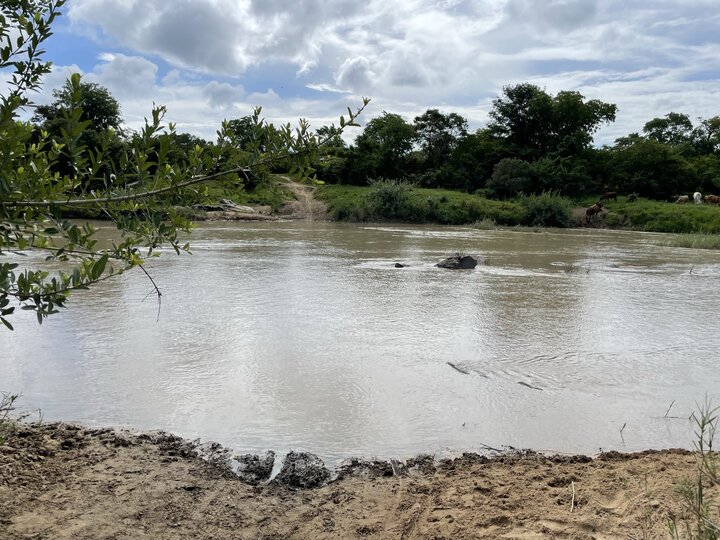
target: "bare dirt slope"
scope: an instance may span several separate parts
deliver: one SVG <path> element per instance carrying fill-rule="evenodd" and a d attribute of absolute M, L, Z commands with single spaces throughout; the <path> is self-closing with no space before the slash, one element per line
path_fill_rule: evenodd
<path fill-rule="evenodd" d="M 500 456 L 491 460 L 475 455 L 434 464 L 420 461 L 420 466 L 394 477 L 391 466 L 359 467 L 345 477 L 321 488 L 296 490 L 274 483 L 251 487 L 232 474 L 197 457 L 192 445 L 169 435 L 140 435 L 57 424 L 53 425 L 22 425 L 0 449 L 0 539 L 260 539 L 417 538 L 427 539 L 566 538 L 589 539 L 633 538 L 666 539 L 669 515 L 682 515 L 683 509 L 674 488 L 678 481 L 694 475 L 695 456 L 681 450 L 627 455 L 607 455 L 596 458 L 548 458 L 533 454 Z M 718 491 L 707 493 L 717 501 Z"/>
<path fill-rule="evenodd" d="M 293 181 L 287 176 L 281 176 L 285 181 L 281 186 L 293 193 L 296 199 L 286 204 L 281 208 L 280 213 L 283 218 L 307 221 L 323 221 L 327 220 L 327 208 L 325 204 L 314 197 L 315 187 L 297 183 Z"/>

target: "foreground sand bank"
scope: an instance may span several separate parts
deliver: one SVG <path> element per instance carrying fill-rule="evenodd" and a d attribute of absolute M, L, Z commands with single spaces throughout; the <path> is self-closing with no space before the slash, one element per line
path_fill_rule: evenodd
<path fill-rule="evenodd" d="M 62 424 L 20 425 L 0 450 L 0 539 L 240 539 L 421 538 L 426 539 L 525 538 L 666 538 L 670 516 L 682 516 L 685 510 L 674 488 L 681 480 L 696 477 L 696 457 L 683 450 L 652 451 L 635 454 L 603 454 L 594 459 L 582 457 L 545 457 L 528 451 L 489 458 L 470 454 L 452 461 L 415 460 L 413 467 L 400 464 L 357 464 L 331 483 L 314 489 L 294 489 L 277 481 L 253 486 L 239 480 L 221 464 L 201 460 L 194 445 L 169 435 L 140 435 L 112 430 L 96 430 Z M 718 501 L 717 487 L 707 494 Z"/>

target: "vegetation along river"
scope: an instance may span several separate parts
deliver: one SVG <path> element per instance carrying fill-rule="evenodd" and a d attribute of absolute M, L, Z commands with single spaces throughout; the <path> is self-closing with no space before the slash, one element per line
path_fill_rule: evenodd
<path fill-rule="evenodd" d="M 581 230 L 510 231 L 463 228 L 292 222 L 288 223 L 203 223 L 192 235 L 193 256 L 168 253 L 146 265 L 163 294 L 159 320 L 151 285 L 141 272 L 133 272 L 73 297 L 70 308 L 41 325 L 25 312 L 12 320 L 17 330 L 0 334 L 0 390 L 22 392 L 21 407 L 41 409 L 45 419 L 168 430 L 187 437 L 218 441 L 238 451 L 309 450 L 332 463 L 349 456 L 407 457 L 420 452 L 443 454 L 505 445 L 563 452 L 597 453 L 600 449 L 634 450 L 692 445 L 692 426 L 687 417 L 705 397 L 720 399 L 718 308 L 720 304 L 720 252 L 666 247 L 661 234 Z M 433 264 L 456 251 L 478 256 L 482 262 L 473 270 L 454 271 L 437 268 Z"/>

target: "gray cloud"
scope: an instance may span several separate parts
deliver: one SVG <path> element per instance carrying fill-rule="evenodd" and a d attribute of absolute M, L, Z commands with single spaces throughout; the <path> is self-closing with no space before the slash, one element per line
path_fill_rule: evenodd
<path fill-rule="evenodd" d="M 226 108 L 241 100 L 245 93 L 244 88 L 240 85 L 235 86 L 228 83 L 220 83 L 216 81 L 212 81 L 205 86 L 203 90 L 211 106 L 217 108 Z"/>
<path fill-rule="evenodd" d="M 251 98 L 220 83 L 192 83 L 189 73 L 253 76 L 261 65 L 288 70 L 287 77 L 300 78 L 301 86 L 320 90 L 318 103 L 338 97 L 338 90 L 372 96 L 379 110 L 396 110 L 411 117 L 445 102 L 464 112 L 476 127 L 486 120 L 491 99 L 505 85 L 530 80 L 555 91 L 572 89 L 619 105 L 618 123 L 610 129 L 635 129 L 638 122 L 674 110 L 703 115 L 702 108 L 719 98 L 720 17 L 715 0 L 658 0 L 650 4 L 643 0 L 551 0 L 541 3 L 528 0 L 369 0 L 364 4 L 351 0 L 156 0 L 144 3 L 121 0 L 73 0 L 69 5 L 71 21 L 85 28 L 100 28 L 106 37 L 141 54 L 154 54 L 180 69 L 152 88 L 181 102 L 169 83 L 171 76 L 180 88 L 187 84 L 206 107 L 240 106 Z M 272 99 L 279 116 L 287 117 L 302 104 L 314 109 L 316 102 L 299 97 L 277 99 L 271 94 L 253 94 L 256 99 Z M 118 54 L 112 67 L 96 68 L 97 76 L 119 85 L 105 70 L 123 73 L 122 60 Z M 144 84 L 151 84 L 152 70 L 138 63 Z M 709 108 L 705 116 L 717 114 Z"/>
<path fill-rule="evenodd" d="M 361 93 L 368 90 L 372 84 L 373 75 L 369 60 L 363 56 L 359 57 L 346 59 L 340 66 L 334 76 L 336 84 L 343 88 L 347 88 Z"/>

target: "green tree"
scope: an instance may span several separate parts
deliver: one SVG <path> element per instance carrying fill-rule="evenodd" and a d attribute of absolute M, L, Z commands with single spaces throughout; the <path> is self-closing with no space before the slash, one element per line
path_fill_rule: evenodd
<path fill-rule="evenodd" d="M 142 130 L 126 144 L 117 165 L 116 182 L 103 183 L 103 171 L 108 157 L 108 130 L 101 132 L 101 143 L 93 150 L 84 145 L 81 138 L 92 122 L 83 118 L 81 76 L 73 74 L 67 87 L 70 100 L 63 116 L 62 140 L 53 139 L 44 130 L 37 139 L 32 124 L 18 120 L 21 108 L 30 104 L 28 93 L 39 88 L 42 75 L 50 71 L 50 64 L 42 61 L 41 45 L 51 34 L 51 26 L 65 0 L 19 0 L 0 4 L 0 72 L 10 74 L 9 91 L 0 97 L 0 276 L 0 322 L 12 330 L 9 318 L 18 307 L 34 311 L 39 322 L 65 305 L 70 294 L 139 266 L 165 244 L 179 253 L 190 248 L 179 236 L 192 225 L 170 205 L 175 198 L 193 198 L 201 195 L 207 182 L 221 180 L 237 182 L 260 168 L 287 161 L 301 174 L 306 174 L 319 142 L 303 119 L 294 130 L 289 124 L 276 129 L 255 114 L 253 129 L 266 138 L 267 151 L 238 149 L 227 124 L 221 126 L 218 144 L 211 147 L 194 146 L 183 163 L 169 163 L 175 136 L 174 125 L 163 123 L 164 107 L 155 107 Z M 80 209 L 97 211 L 114 223 L 119 231 L 114 242 L 108 247 L 97 246 L 94 226 L 68 221 L 67 214 Z M 43 263 L 32 267 L 20 255 L 34 250 L 59 263 L 63 270 L 52 272 Z M 74 167 L 62 174 L 56 169 L 60 156 L 67 156 Z M 363 105 L 346 119 L 341 117 L 340 127 L 352 126 Z M 97 184 L 98 190 L 77 195 L 77 186 Z"/>
<path fill-rule="evenodd" d="M 393 179 L 404 178 L 408 173 L 409 156 L 415 140 L 415 129 L 399 115 L 383 111 L 382 115 L 369 121 L 362 132 L 356 139 L 355 144 L 348 153 L 347 169 L 346 173 L 351 180 L 361 183 L 366 183 L 368 179 L 381 177 Z"/>
<path fill-rule="evenodd" d="M 116 169 L 122 149 L 120 105 L 107 89 L 97 84 L 80 81 L 76 86 L 69 80 L 60 88 L 53 91 L 54 100 L 51 104 L 36 106 L 32 121 L 39 124 L 36 137 L 40 141 L 40 130 L 44 131 L 57 143 L 63 145 L 57 160 L 53 166 L 53 171 L 64 175 L 73 173 L 77 166 L 73 156 L 74 148 L 83 147 L 94 153 L 101 150 L 108 159 L 102 165 L 101 184 L 107 184 L 111 175 L 116 176 Z M 83 127 L 76 141 L 68 137 L 68 127 L 76 124 Z M 76 191 L 98 189 L 99 185 L 97 181 L 81 184 Z M 72 117 L 75 113 L 82 111 L 77 118 Z"/>
<path fill-rule="evenodd" d="M 449 164 L 450 172 L 460 186 L 468 192 L 472 192 L 485 187 L 486 183 L 493 173 L 495 165 L 503 159 L 510 157 L 512 153 L 504 141 L 498 138 L 486 127 L 461 138 L 451 156 Z"/>
<path fill-rule="evenodd" d="M 554 97 L 535 85 L 528 83 L 522 83 L 517 85 L 504 87 L 502 96 L 493 101 L 493 109 L 490 113 L 491 121 L 488 128 L 499 138 L 508 144 L 515 156 L 525 159 L 534 160 L 551 153 L 561 156 L 575 155 L 591 146 L 593 134 L 604 124 L 615 120 L 616 106 L 596 100 L 584 101 L 584 97 L 578 92 L 564 91 L 559 93 Z"/>
<path fill-rule="evenodd" d="M 120 105 L 107 88 L 95 83 L 81 82 L 79 88 L 75 89 L 69 80 L 61 88 L 52 91 L 55 100 L 50 104 L 37 106 L 32 120 L 41 123 L 42 127 L 51 134 L 59 134 L 60 128 L 64 127 L 64 120 L 74 105 L 82 108 L 81 120 L 89 122 L 89 129 L 98 130 L 114 129 L 119 130 L 122 122 Z M 80 95 L 74 95 L 76 91 Z"/>
<path fill-rule="evenodd" d="M 527 193 L 533 192 L 536 185 L 536 177 L 532 165 L 527 161 L 514 158 L 507 158 L 502 160 L 495 166 L 493 174 L 487 183 L 487 189 L 495 196 L 499 198 L 506 198 L 513 197 L 522 192 Z"/>
<path fill-rule="evenodd" d="M 687 162 L 678 149 L 651 139 L 640 139 L 630 144 L 613 150 L 609 165 L 612 185 L 617 186 L 620 191 L 627 193 L 637 193 L 642 196 L 659 199 L 668 199 L 679 194 L 692 193 L 696 188 L 697 180 Z"/>
<path fill-rule="evenodd" d="M 430 169 L 440 167 L 447 162 L 453 150 L 457 148 L 459 140 L 467 134 L 468 123 L 466 119 L 455 113 L 444 114 L 437 109 L 428 109 L 426 112 L 414 119 L 414 126 L 417 140 L 424 154 L 425 167 Z"/>
<path fill-rule="evenodd" d="M 670 112 L 662 118 L 657 117 L 651 120 L 644 125 L 643 130 L 647 138 L 651 139 L 660 143 L 667 144 L 674 146 L 679 146 L 690 142 L 693 126 L 689 117 L 685 114 Z"/>
<path fill-rule="evenodd" d="M 693 131 L 691 136 L 696 152 L 700 155 L 704 155 L 713 154 L 720 155 L 720 116 L 716 116 L 708 119 L 702 119 L 697 127 Z"/>

